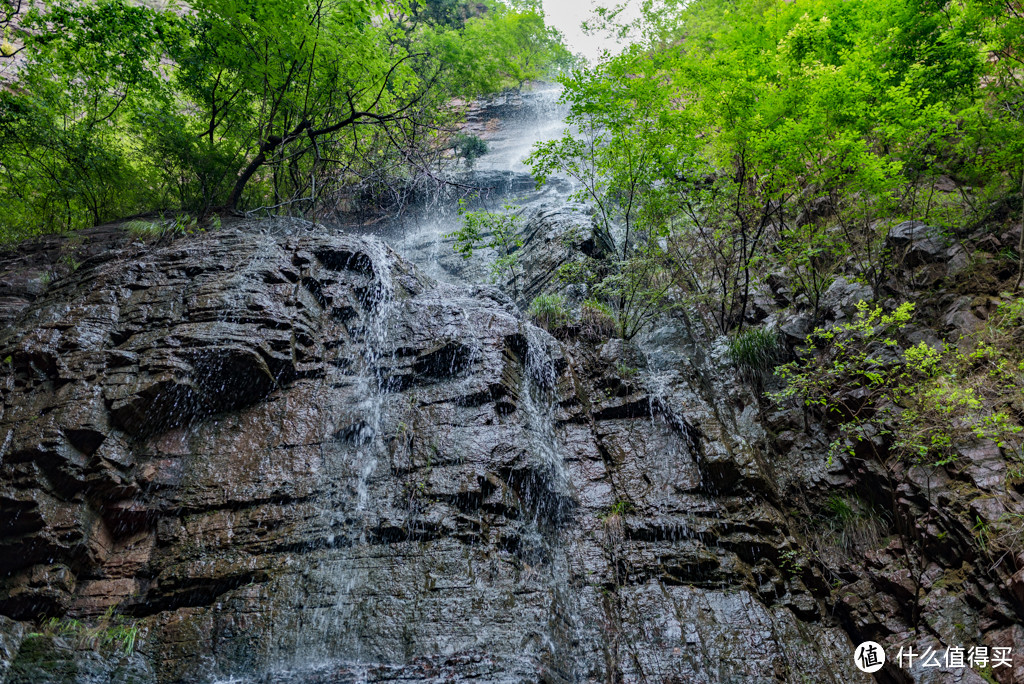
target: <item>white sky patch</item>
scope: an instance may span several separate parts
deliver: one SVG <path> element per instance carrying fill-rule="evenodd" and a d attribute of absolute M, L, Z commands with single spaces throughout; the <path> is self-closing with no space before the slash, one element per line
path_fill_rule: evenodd
<path fill-rule="evenodd" d="M 603 50 L 608 50 L 614 53 L 621 51 L 624 46 L 611 36 L 600 34 L 585 35 L 580 26 L 584 20 L 593 20 L 594 9 L 599 6 L 610 6 L 616 4 L 613 0 L 543 0 L 543 8 L 547 23 L 562 32 L 569 48 L 572 52 L 581 54 L 589 60 L 593 61 L 600 56 Z M 631 20 L 638 17 L 640 13 L 636 10 L 637 0 L 627 0 L 627 9 L 622 16 Z"/>

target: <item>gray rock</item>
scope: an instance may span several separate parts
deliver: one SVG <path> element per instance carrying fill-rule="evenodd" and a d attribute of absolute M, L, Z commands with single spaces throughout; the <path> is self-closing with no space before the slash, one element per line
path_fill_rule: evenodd
<path fill-rule="evenodd" d="M 11 664 L 17 655 L 27 632 L 26 625 L 13 620 L 6 616 L 0 616 L 0 677 L 6 681 L 6 676 Z"/>
<path fill-rule="evenodd" d="M 821 308 L 832 320 L 847 318 L 852 318 L 856 310 L 856 306 L 860 301 L 871 302 L 874 298 L 871 288 L 866 285 L 849 281 L 844 277 L 838 277 L 823 294 L 821 300 Z"/>
<path fill-rule="evenodd" d="M 905 221 L 890 228 L 886 239 L 887 245 L 899 252 L 906 267 L 913 267 L 942 261 L 946 258 L 947 246 L 947 241 L 939 229 L 918 221 Z"/>
<path fill-rule="evenodd" d="M 90 620 L 111 607 L 140 618 L 145 634 L 135 655 L 125 661 L 59 640 L 19 642 L 27 624 L 5 618 L 3 642 L 15 681 L 205 681 L 233 677 L 246 681 L 602 681 L 655 671 L 690 681 L 762 681 L 782 671 L 788 681 L 815 667 L 821 681 L 859 681 L 847 659 L 847 634 L 821 615 L 811 589 L 801 583 L 776 596 L 758 591 L 751 567 L 771 568 L 788 532 L 755 444 L 731 432 L 756 429 L 752 410 L 732 419 L 678 378 L 653 393 L 646 374 L 688 364 L 684 354 L 647 369 L 642 349 L 622 343 L 558 342 L 523 321 L 505 296 L 493 288 L 443 285 L 424 277 L 379 242 L 274 222 L 246 224 L 146 251 L 125 247 L 35 298 L 0 338 L 3 398 L 0 498 L 1 613 L 29 621 L 40 613 Z M 554 257 L 539 250 L 530 258 L 546 265 Z"/>
<path fill-rule="evenodd" d="M 795 344 L 803 343 L 808 335 L 814 330 L 814 320 L 812 315 L 808 312 L 801 313 L 791 314 L 785 317 L 780 317 L 778 324 L 778 329 L 786 336 L 788 343 Z"/>
<path fill-rule="evenodd" d="M 295 222 L 252 222 L 155 248 L 111 240 L 101 258 L 35 293 L 19 290 L 22 302 L 0 339 L 0 431 L 0 646 L 11 681 L 274 682 L 410 681 L 553 682 L 628 681 L 871 681 L 852 667 L 852 645 L 871 637 L 892 648 L 914 633 L 908 603 L 920 599 L 919 620 L 948 643 L 961 623 L 989 641 L 1020 642 L 1013 628 L 1024 598 L 1018 567 L 979 555 L 974 516 L 987 520 L 994 540 L 1022 507 L 994 453 L 963 451 L 958 475 L 856 456 L 828 459 L 829 427 L 810 411 L 787 407 L 771 410 L 728 360 L 725 344 L 678 311 L 629 343 L 566 337 L 560 342 L 525 322 L 510 298 L 495 287 L 447 285 L 428 278 L 380 242 Z M 24 638 L 40 615 L 93 621 L 111 606 L 140 622 L 140 646 L 130 658 L 58 638 Z M 565 254 L 555 215 L 539 216 L 526 250 L 534 291 L 553 291 L 549 271 Z M 841 314 L 859 293 L 848 283 L 835 287 L 833 310 Z M 778 323 L 797 342 L 811 329 L 806 317 Z M 952 309 L 972 312 L 980 305 L 968 299 Z M 886 439 L 876 433 L 871 446 L 884 454 Z"/>
<path fill-rule="evenodd" d="M 962 335 L 967 335 L 979 329 L 985 323 L 972 308 L 973 298 L 961 295 L 948 308 L 942 316 L 941 323 Z"/>

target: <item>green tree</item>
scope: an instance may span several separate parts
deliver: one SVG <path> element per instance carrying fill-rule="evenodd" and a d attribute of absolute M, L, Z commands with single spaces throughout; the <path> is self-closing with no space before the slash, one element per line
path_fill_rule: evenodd
<path fill-rule="evenodd" d="M 409 51 L 395 41 L 397 29 L 381 21 L 379 5 L 351 0 L 321 0 L 311 3 L 288 0 L 270 4 L 248 0 L 200 0 L 189 20 L 193 41 L 180 46 L 190 51 L 198 46 L 198 53 L 174 55 L 183 67 L 180 82 L 202 113 L 197 119 L 205 125 L 199 132 L 214 145 L 233 145 L 241 163 L 225 202 L 232 209 L 240 207 L 246 187 L 256 174 L 270 166 L 274 171 L 269 180 L 276 201 L 285 198 L 282 186 L 291 180 L 290 196 L 315 183 L 318 162 L 344 149 L 355 136 L 345 136 L 346 129 L 364 122 L 383 127 L 398 123 L 424 98 L 434 76 L 421 79 L 413 63 L 426 55 Z M 244 135 L 237 136 L 235 125 L 245 120 Z"/>
<path fill-rule="evenodd" d="M 560 271 L 562 281 L 586 284 L 594 297 L 611 305 L 619 336 L 629 340 L 665 310 L 674 281 L 672 274 L 678 265 L 667 248 L 672 192 L 663 183 L 665 169 L 681 156 L 670 129 L 666 129 L 657 115 L 672 97 L 652 66 L 639 51 L 632 51 L 621 60 L 610 62 L 591 71 L 577 70 L 562 80 L 566 87 L 564 98 L 571 104 L 568 120 L 570 133 L 560 139 L 539 144 L 528 160 L 538 183 L 543 184 L 552 174 L 564 174 L 576 181 L 578 189 L 571 198 L 593 207 L 598 250 L 564 266 Z"/>
<path fill-rule="evenodd" d="M 460 214 L 462 218 L 462 226 L 457 230 L 443 237 L 454 240 L 453 249 L 465 259 L 470 259 L 478 249 L 490 249 L 495 251 L 490 266 L 491 277 L 495 283 L 505 278 L 510 283 L 513 298 L 519 298 L 519 282 L 522 277 L 519 249 L 524 245 L 521 237 L 522 217 L 519 212 L 521 207 L 506 202 L 501 212 L 483 211 L 468 211 L 464 201 L 460 201 Z"/>
<path fill-rule="evenodd" d="M 335 200 L 333 195 L 371 175 L 381 186 L 399 184 L 444 158 L 458 110 L 449 105 L 454 97 L 469 97 L 542 75 L 565 55 L 565 50 L 534 9 L 513 10 L 494 2 L 476 17 L 463 4 L 336 0 L 257 2 L 253 0 L 199 0 L 184 11 L 158 11 L 119 0 L 58 1 L 20 15 L 17 35 L 25 41 L 25 63 L 19 67 L 16 86 L 0 90 L 0 190 L 15 199 L 1 220 L 7 238 L 36 232 L 80 227 L 147 210 L 184 210 L 202 215 L 214 209 L 307 213 Z M 7 0 L 0 13 L 10 24 L 18 9 Z M 503 48 L 496 53 L 488 45 L 500 38 Z"/>
<path fill-rule="evenodd" d="M 21 37 L 16 20 L 24 9 L 24 0 L 1 0 L 0 5 L 0 60 L 11 60 L 24 49 L 24 45 L 19 45 L 11 40 L 17 41 Z"/>
<path fill-rule="evenodd" d="M 545 25 L 543 15 L 534 9 L 516 10 L 496 5 L 486 17 L 474 18 L 467 21 L 463 38 L 474 50 L 484 66 L 482 72 L 492 74 L 504 83 L 520 88 L 528 81 L 540 79 L 572 64 L 572 57 L 563 45 L 559 33 Z"/>
<path fill-rule="evenodd" d="M 151 185 L 152 167 L 138 163 L 136 141 L 120 124 L 136 114 L 141 99 L 166 97 L 167 84 L 160 76 L 160 51 L 165 25 L 161 15 L 144 7 L 117 3 L 54 6 L 45 16 L 31 11 L 24 17 L 23 30 L 30 48 L 31 61 L 20 71 L 17 87 L 0 90 L 0 172 L 5 193 L 10 199 L 3 221 L 6 230 L 36 231 L 88 225 L 139 210 L 158 196 Z"/>
<path fill-rule="evenodd" d="M 575 177 L 603 226 L 614 225 L 621 235 L 649 229 L 675 258 L 671 269 L 678 287 L 723 332 L 744 326 L 751 298 L 768 273 L 781 273 L 814 310 L 839 265 L 880 293 L 897 267 L 887 239 L 889 227 L 908 218 L 965 224 L 983 217 L 988 208 L 983 198 L 1024 190 L 1024 138 L 1021 134 L 1020 11 L 993 0 L 939 3 L 928 0 L 810 0 L 798 3 L 740 0 L 733 2 L 646 2 L 643 17 L 635 26 L 645 43 L 563 80 L 574 126 L 563 140 L 540 147 L 533 160 L 540 178 L 559 172 Z M 936 199 L 937 178 L 950 175 L 978 189 Z M 620 258 L 630 242 L 615 242 Z M 1020 242 L 1021 270 L 1024 274 L 1024 241 Z M 604 16 L 614 26 L 614 12 Z"/>

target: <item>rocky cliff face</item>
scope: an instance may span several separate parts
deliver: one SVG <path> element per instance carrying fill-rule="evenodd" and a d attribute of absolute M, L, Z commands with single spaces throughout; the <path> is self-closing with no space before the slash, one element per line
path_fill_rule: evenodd
<path fill-rule="evenodd" d="M 531 681 L 641 680 L 656 681 L 796 681 L 812 671 L 817 681 L 853 681 L 849 639 L 829 611 L 827 584 L 815 566 L 781 563 L 800 551 L 758 452 L 735 429 L 733 407 L 714 407 L 683 382 L 657 397 L 636 382 L 637 353 L 617 342 L 578 341 L 563 345 L 523 321 L 507 298 L 495 289 L 446 286 L 426 279 L 379 242 L 264 222 L 153 248 L 110 245 L 15 312 L 0 345 L 3 364 L 2 614 L 6 681 L 206 681 L 231 677 L 260 681 L 438 680 Z M 111 607 L 137 620 L 142 629 L 133 655 L 85 644 L 71 631 L 29 637 L 39 616 L 96 617 Z"/>
<path fill-rule="evenodd" d="M 145 245 L 116 228 L 91 230 L 78 245 L 50 238 L 4 256 L 0 268 L 0 682 L 353 682 L 357 681 L 614 682 L 868 682 L 852 663 L 853 645 L 871 638 L 888 648 L 1011 647 L 1014 666 L 980 671 L 886 667 L 873 677 L 881 682 L 1024 682 L 1024 554 L 993 557 L 978 540 L 978 527 L 1024 514 L 1020 480 L 993 444 L 966 448 L 954 468 L 911 468 L 861 456 L 828 461 L 826 427 L 799 411 L 766 405 L 758 379 L 738 373 L 719 342 L 680 314 L 667 317 L 633 345 L 572 325 L 553 338 L 519 314 L 525 301 L 552 288 L 551 272 L 572 253 L 562 239 L 570 233 L 592 242 L 585 214 L 543 195 L 531 206 L 522 257 L 527 275 L 518 305 L 495 287 L 452 284 L 486 270 L 437 249 L 436 235 L 406 239 L 402 250 L 448 283 L 429 277 L 378 240 L 296 221 L 249 221 L 199 236 Z M 905 237 L 920 284 L 951 276 L 963 259 Z M 984 299 L 937 298 L 933 317 L 958 327 L 986 315 Z M 859 297 L 858 287 L 840 279 L 823 302 L 827 318 L 842 318 Z M 798 338 L 808 321 L 788 319 L 778 325 Z M 521 175 L 497 174 L 518 192 L 528 186 Z"/>

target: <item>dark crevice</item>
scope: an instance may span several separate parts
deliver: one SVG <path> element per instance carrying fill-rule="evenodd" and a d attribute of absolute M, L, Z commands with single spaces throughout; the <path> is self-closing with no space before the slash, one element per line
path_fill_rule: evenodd
<path fill-rule="evenodd" d="M 328 269 L 338 271 L 350 270 L 358 272 L 371 278 L 375 276 L 372 261 L 365 253 L 336 249 L 325 248 L 316 251 L 315 255 L 322 265 Z"/>

